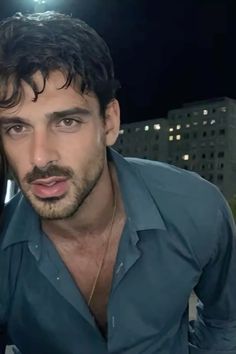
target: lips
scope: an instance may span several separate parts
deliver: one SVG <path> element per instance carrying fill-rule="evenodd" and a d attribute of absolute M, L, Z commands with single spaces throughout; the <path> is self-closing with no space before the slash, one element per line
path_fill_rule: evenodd
<path fill-rule="evenodd" d="M 50 198 L 59 197 L 63 196 L 66 192 L 68 188 L 68 180 L 66 177 L 60 176 L 55 176 L 47 178 L 39 179 L 38 179 L 32 182 L 31 185 L 32 193 L 36 196 L 43 199 L 46 198 Z"/>

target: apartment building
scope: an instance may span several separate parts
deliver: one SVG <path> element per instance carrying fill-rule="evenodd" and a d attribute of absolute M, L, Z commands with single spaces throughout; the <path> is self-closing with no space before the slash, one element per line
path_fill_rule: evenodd
<path fill-rule="evenodd" d="M 236 100 L 225 97 L 221 98 L 201 101 L 185 104 L 180 108 L 169 111 L 167 119 L 162 118 L 122 125 L 117 143 L 114 147 L 125 156 L 132 156 L 162 161 L 175 165 L 179 167 L 197 172 L 204 178 L 217 185 L 228 200 L 236 196 Z"/>

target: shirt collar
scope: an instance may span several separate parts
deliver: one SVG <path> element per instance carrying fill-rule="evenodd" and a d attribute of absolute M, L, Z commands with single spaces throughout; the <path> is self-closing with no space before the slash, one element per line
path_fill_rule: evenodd
<path fill-rule="evenodd" d="M 143 180 L 134 167 L 131 166 L 129 162 L 114 150 L 109 148 L 108 151 L 108 158 L 112 160 L 116 168 L 121 192 L 127 217 L 137 231 L 139 230 L 158 229 L 166 230 L 165 224 L 156 204 L 152 197 Z M 19 199 L 17 196 L 18 201 L 13 211 L 13 215 L 7 228 L 6 228 L 4 237 L 1 248 L 4 249 L 14 244 L 28 241 L 39 242 L 41 237 L 40 219 L 28 201 L 27 201 L 22 194 Z"/>
<path fill-rule="evenodd" d="M 137 169 L 128 161 L 114 150 L 112 149 L 108 149 L 108 155 L 114 163 L 115 165 L 118 177 L 120 189 L 121 191 L 127 217 L 132 223 L 137 231 L 139 230 L 158 229 L 166 230 L 166 226 L 156 203 L 152 197 L 143 180 Z"/>
<path fill-rule="evenodd" d="M 3 230 L 3 234 L 5 233 L 2 243 L 1 248 L 4 249 L 10 246 L 21 242 L 32 241 L 36 242 L 40 240 L 41 230 L 40 224 L 40 220 L 38 216 L 29 203 L 22 194 L 20 197 L 14 197 L 17 199 L 17 203 L 14 209 L 10 211 L 13 213 L 12 219 L 10 215 L 10 221 L 4 233 L 4 227 Z M 8 213 L 8 205 L 6 208 L 6 214 Z M 8 218 L 9 215 L 4 215 L 4 217 Z"/>

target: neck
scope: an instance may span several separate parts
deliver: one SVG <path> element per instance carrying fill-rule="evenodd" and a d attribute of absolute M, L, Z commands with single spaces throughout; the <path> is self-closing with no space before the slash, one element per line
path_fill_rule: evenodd
<path fill-rule="evenodd" d="M 81 239 L 97 237 L 97 236 L 105 231 L 112 217 L 114 204 L 114 193 L 118 194 L 118 187 L 115 169 L 114 167 L 106 165 L 106 166 L 96 186 L 72 218 L 61 220 L 42 220 L 42 228 L 50 238 L 52 238 L 63 241 L 73 240 L 78 241 Z"/>

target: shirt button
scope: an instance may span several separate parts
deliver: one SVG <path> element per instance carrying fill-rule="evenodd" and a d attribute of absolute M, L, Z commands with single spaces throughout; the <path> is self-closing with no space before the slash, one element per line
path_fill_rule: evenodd
<path fill-rule="evenodd" d="M 117 268 L 116 270 L 116 274 L 120 274 L 119 273 L 123 267 L 123 266 L 124 265 L 122 261 Z"/>
<path fill-rule="evenodd" d="M 115 316 L 112 316 L 111 320 L 112 324 L 112 328 L 115 328 Z"/>

